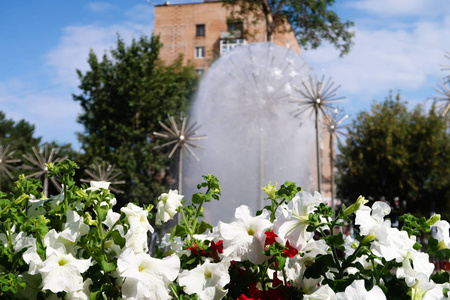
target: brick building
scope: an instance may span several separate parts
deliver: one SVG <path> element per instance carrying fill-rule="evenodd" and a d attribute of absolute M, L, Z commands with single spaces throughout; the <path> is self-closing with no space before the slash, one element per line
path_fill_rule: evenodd
<path fill-rule="evenodd" d="M 261 42 L 266 42 L 266 36 L 265 23 L 262 21 L 255 25 L 239 23 L 227 23 L 227 18 L 230 13 L 228 8 L 224 6 L 221 1 L 211 1 L 205 0 L 205 2 L 173 5 L 168 3 L 155 6 L 155 13 L 154 34 L 160 34 L 160 40 L 163 44 L 160 55 L 161 59 L 169 63 L 176 59 L 181 52 L 184 56 L 184 62 L 192 61 L 199 73 L 207 72 L 208 67 L 214 60 L 235 47 L 248 43 Z M 281 33 L 275 33 L 273 37 L 273 42 L 281 46 L 293 49 L 295 52 L 300 53 L 300 47 L 293 33 L 289 31 Z M 244 31 L 250 33 L 245 36 Z"/>

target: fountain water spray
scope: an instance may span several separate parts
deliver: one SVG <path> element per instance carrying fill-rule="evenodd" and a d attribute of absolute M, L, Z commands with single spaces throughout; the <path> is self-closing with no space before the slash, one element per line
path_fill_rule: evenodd
<path fill-rule="evenodd" d="M 245 204 L 255 211 L 264 207 L 264 193 L 260 188 L 267 185 L 269 181 L 276 182 L 280 185 L 287 180 L 294 181 L 302 186 L 305 190 L 309 190 L 314 177 L 315 167 L 313 163 L 315 145 L 312 121 L 307 120 L 300 128 L 297 120 L 290 115 L 293 106 L 289 101 L 295 85 L 301 84 L 303 78 L 309 74 L 309 68 L 296 52 L 270 43 L 259 43 L 239 47 L 221 57 L 211 67 L 208 74 L 202 81 L 191 111 L 192 116 L 203 125 L 203 131 L 209 138 L 198 143 L 206 149 L 198 153 L 200 163 L 187 160 L 183 178 L 185 199 L 196 192 L 196 183 L 200 182 L 202 175 L 213 174 L 217 176 L 223 189 L 221 201 L 212 204 L 205 209 L 210 222 L 231 219 L 237 206 Z"/>

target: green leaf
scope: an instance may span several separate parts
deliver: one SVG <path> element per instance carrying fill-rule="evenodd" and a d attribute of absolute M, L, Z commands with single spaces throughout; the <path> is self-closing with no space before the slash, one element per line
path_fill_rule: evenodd
<path fill-rule="evenodd" d="M 417 250 L 421 249 L 422 245 L 416 242 L 413 246 L 413 249 Z"/>
<path fill-rule="evenodd" d="M 204 195 L 200 193 L 195 193 L 192 197 L 192 202 L 195 204 L 201 204 L 205 199 L 205 195 Z"/>
<path fill-rule="evenodd" d="M 279 255 L 275 257 L 277 262 L 278 268 L 278 270 L 282 270 L 283 269 L 286 262 L 286 257 L 281 255 Z"/>
<path fill-rule="evenodd" d="M 101 290 L 100 289 L 95 291 L 91 290 L 89 296 L 90 294 L 89 299 L 92 300 L 98 300 L 103 299 Z"/>
<path fill-rule="evenodd" d="M 450 281 L 450 277 L 449 273 L 443 270 L 439 272 L 437 272 L 431 276 L 431 279 L 437 284 L 442 284 L 446 283 Z"/>
<path fill-rule="evenodd" d="M 210 224 L 203 221 L 202 220 L 197 228 L 197 234 L 201 234 L 205 232 L 208 229 L 210 229 L 212 232 L 213 228 L 211 224 L 210 226 Z"/>
<path fill-rule="evenodd" d="M 177 224 L 172 231 L 171 236 L 170 234 L 170 238 L 172 241 L 173 237 L 177 236 L 183 238 L 184 238 L 186 234 L 186 230 L 185 227 L 182 226 Z"/>
<path fill-rule="evenodd" d="M 295 183 L 290 181 L 286 181 L 285 183 L 281 185 L 280 189 L 276 192 L 277 197 L 283 198 L 287 200 L 288 203 L 296 194 L 302 190 L 301 187 L 297 187 Z"/>
<path fill-rule="evenodd" d="M 105 262 L 107 261 L 101 261 L 101 265 L 103 270 L 108 273 L 112 271 L 116 270 L 117 267 L 115 263 Z"/>
<path fill-rule="evenodd" d="M 319 278 L 329 270 L 329 268 L 336 268 L 336 267 L 335 263 L 331 254 L 326 254 L 328 255 L 319 255 L 314 262 L 310 267 L 306 269 L 305 273 L 305 277 L 308 278 Z"/>
<path fill-rule="evenodd" d="M 340 232 L 337 234 L 331 235 L 327 237 L 326 238 L 327 244 L 331 247 L 335 247 L 335 248 L 339 246 L 344 244 L 345 242 L 343 238 L 343 236 L 342 232 Z"/>
<path fill-rule="evenodd" d="M 106 216 L 109 210 L 109 207 L 104 205 L 102 206 L 98 206 L 96 210 L 97 214 L 97 219 L 99 222 L 103 222 L 106 218 Z"/>
<path fill-rule="evenodd" d="M 111 234 L 111 236 L 113 239 L 114 243 L 122 248 L 125 246 L 126 240 L 120 233 L 118 230 L 114 230 Z"/>

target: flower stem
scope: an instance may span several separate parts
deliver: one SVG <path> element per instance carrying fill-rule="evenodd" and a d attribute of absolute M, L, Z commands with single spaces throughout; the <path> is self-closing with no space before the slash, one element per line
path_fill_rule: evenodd
<path fill-rule="evenodd" d="M 176 299 L 180 299 L 178 293 L 177 295 L 176 289 L 173 282 L 169 285 L 172 292 L 176 298 Z"/>
<path fill-rule="evenodd" d="M 68 199 L 67 189 L 67 185 L 66 184 L 62 185 L 64 186 L 64 204 L 65 212 L 67 212 L 69 208 Z"/>
<path fill-rule="evenodd" d="M 192 240 L 193 236 L 193 232 L 189 223 L 188 220 L 187 220 L 183 210 L 181 210 L 181 213 L 183 221 L 185 225 L 184 225 L 189 234 L 189 235 Z"/>
<path fill-rule="evenodd" d="M 338 255 L 337 256 L 336 247 L 335 249 L 334 245 L 329 245 L 331 249 L 333 257 L 333 259 L 336 265 L 336 268 L 340 269 L 341 266 Z M 327 236 L 323 230 L 322 228 L 318 227 L 319 230 L 324 238 L 328 237 Z M 332 234 L 333 227 L 331 226 L 329 226 L 331 233 Z M 340 271 L 341 273 L 341 270 Z"/>
<path fill-rule="evenodd" d="M 199 205 L 196 212 L 194 222 L 192 226 L 192 235 L 193 235 L 193 232 L 195 232 L 196 226 L 198 222 L 199 215 L 201 211 L 202 206 L 204 202 L 203 200 Z M 192 236 L 190 236 L 192 237 L 194 236 Z"/>

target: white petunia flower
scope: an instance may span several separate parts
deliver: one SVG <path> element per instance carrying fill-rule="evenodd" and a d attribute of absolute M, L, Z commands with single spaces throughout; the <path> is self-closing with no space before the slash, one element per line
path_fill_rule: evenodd
<path fill-rule="evenodd" d="M 102 189 L 109 190 L 110 182 L 102 181 L 90 181 L 90 187 L 85 190 L 96 191 Z M 117 204 L 117 202 L 116 198 L 109 199 L 112 206 L 113 206 Z M 106 201 L 100 203 L 100 206 L 108 205 Z"/>
<path fill-rule="evenodd" d="M 64 226 L 63 231 L 59 234 L 59 238 L 73 244 L 77 242 L 81 236 L 87 234 L 89 231 L 89 226 L 83 222 L 83 218 L 79 216 L 77 212 L 68 209 L 67 214 L 67 221 Z"/>
<path fill-rule="evenodd" d="M 364 280 L 355 280 L 349 287 L 348 285 L 344 292 L 336 293 L 336 299 L 339 300 L 383 300 L 387 298 L 379 286 L 375 285 L 370 291 L 367 291 L 364 285 Z"/>
<path fill-rule="evenodd" d="M 359 230 L 361 235 L 367 236 L 372 232 L 375 227 L 381 226 L 384 221 L 384 217 L 390 213 L 391 209 L 389 205 L 381 201 L 376 201 L 372 206 L 372 208 L 364 205 L 360 205 L 359 209 L 355 213 L 356 217 L 355 218 L 355 224 L 360 226 Z"/>
<path fill-rule="evenodd" d="M 284 243 L 289 240 L 290 245 L 300 250 L 304 247 L 309 240 L 313 237 L 313 233 L 306 231 L 309 214 L 313 212 L 318 205 L 323 202 L 322 197 L 319 193 L 315 192 L 313 197 L 310 193 L 302 191 L 297 194 L 287 205 L 280 206 L 277 210 L 276 219 L 274 223 L 274 231 L 281 239 Z"/>
<path fill-rule="evenodd" d="M 63 239 L 59 239 L 60 235 L 55 229 L 50 229 L 46 234 L 44 238 L 44 243 L 48 249 L 48 247 L 55 249 L 63 249 L 60 251 L 66 252 L 66 248 L 65 245 L 70 243 Z"/>
<path fill-rule="evenodd" d="M 308 241 L 302 251 L 304 252 L 303 257 L 303 258 L 308 259 L 312 262 L 318 255 L 324 255 L 328 253 L 329 247 L 324 239 L 321 239 L 317 240 L 312 240 Z"/>
<path fill-rule="evenodd" d="M 166 222 L 171 219 L 176 215 L 178 207 L 182 206 L 181 200 L 183 199 L 184 195 L 179 195 L 177 190 L 169 190 L 169 193 L 165 193 L 161 194 L 158 199 L 159 201 L 156 206 L 157 210 L 156 219 L 155 224 L 160 225 Z"/>
<path fill-rule="evenodd" d="M 125 236 L 126 242 L 126 247 L 133 249 L 135 253 L 139 253 L 144 252 L 148 250 L 148 239 L 147 235 L 148 231 L 153 233 L 154 231 L 153 227 L 150 224 L 147 217 L 149 212 L 143 208 L 130 203 L 126 207 L 122 207 L 121 211 L 126 214 L 128 222 L 130 226 L 128 231 Z"/>
<path fill-rule="evenodd" d="M 73 250 L 74 247 L 79 240 L 81 236 L 87 234 L 89 230 L 89 226 L 83 223 L 83 218 L 81 218 L 75 211 L 69 210 L 67 212 L 67 221 L 64 226 L 63 231 L 58 232 L 54 229 L 49 230 L 44 238 L 44 244 L 48 247 L 55 249 L 62 248 L 64 252 L 70 252 L 74 253 Z"/>
<path fill-rule="evenodd" d="M 371 246 L 372 252 L 376 255 L 384 258 L 388 261 L 394 260 L 397 262 L 402 262 L 409 251 L 411 251 L 416 241 L 414 236 L 410 238 L 405 231 L 401 231 L 396 228 L 392 228 L 390 220 L 384 220 L 384 217 L 389 214 L 391 210 L 389 205 L 380 201 L 378 201 L 373 204 L 372 209 L 362 204 L 356 213 L 355 224 L 360 226 L 360 231 L 361 235 L 365 235 L 363 242 L 374 241 Z"/>
<path fill-rule="evenodd" d="M 376 237 L 376 239 L 371 246 L 371 249 L 374 254 L 380 257 L 384 257 L 387 261 L 396 260 L 396 262 L 402 262 L 404 258 L 413 247 L 415 243 L 415 235 L 411 239 L 408 235 L 407 232 L 398 230 L 397 228 L 392 228 L 390 220 L 386 220 L 380 226 L 373 228 L 373 233 Z"/>
<path fill-rule="evenodd" d="M 60 203 L 64 202 L 64 193 L 62 188 L 62 192 L 59 194 L 51 197 L 47 199 L 36 199 L 34 195 L 30 195 L 28 202 L 29 207 L 28 208 L 27 213 L 29 217 L 34 216 L 44 215 L 47 211 L 44 207 L 44 205 L 49 207 L 49 209 L 53 209 L 57 207 Z"/>
<path fill-rule="evenodd" d="M 148 248 L 148 237 L 146 232 L 141 231 L 129 230 L 125 236 L 126 243 L 125 244 L 126 248 L 130 248 L 131 249 L 136 253 L 142 253 L 147 252 Z"/>
<path fill-rule="evenodd" d="M 222 261 L 218 263 L 212 263 L 207 259 L 204 263 L 189 271 L 185 270 L 179 276 L 178 282 L 183 289 L 187 294 L 196 294 L 200 300 L 218 300 L 223 298 L 227 292 L 223 287 L 230 282 L 230 277 L 228 271 L 230 264 L 229 260 Z"/>
<path fill-rule="evenodd" d="M 252 217 L 249 207 L 242 205 L 235 210 L 235 221 L 231 223 L 227 223 L 219 222 L 218 227 L 221 236 L 223 240 L 224 250 L 223 255 L 237 261 L 243 261 L 248 260 L 256 265 L 261 263 L 269 258 L 263 254 L 265 238 L 265 231 L 271 227 L 272 223 L 267 218 L 269 213 L 265 210 L 260 216 Z"/>
<path fill-rule="evenodd" d="M 336 300 L 336 295 L 334 291 L 327 285 L 323 285 L 313 293 L 304 295 L 303 298 L 303 299 L 308 300 Z"/>
<path fill-rule="evenodd" d="M 64 291 L 69 292 L 75 292 L 83 289 L 83 279 L 80 273 L 84 273 L 89 267 L 91 263 L 90 259 L 77 259 L 71 254 L 67 254 L 59 249 L 54 249 L 48 246 L 46 252 L 47 258 L 42 262 L 41 266 L 38 270 L 42 277 L 43 290 L 49 290 L 55 293 Z"/>
<path fill-rule="evenodd" d="M 121 212 L 125 213 L 126 216 L 131 229 L 137 231 L 142 231 L 146 233 L 149 231 L 153 234 L 154 230 L 153 228 L 150 224 L 148 220 L 148 211 L 132 203 L 127 203 L 129 204 L 125 207 L 121 207 Z"/>
<path fill-rule="evenodd" d="M 304 274 L 308 266 L 312 264 L 317 255 L 322 255 L 327 254 L 328 246 L 324 240 L 310 240 L 307 244 L 303 250 L 304 251 L 302 255 L 297 255 L 293 257 L 288 257 L 284 269 L 284 274 L 282 271 L 278 271 L 278 277 L 282 279 L 285 275 L 287 281 L 292 281 L 292 285 L 300 290 L 306 294 L 310 294 L 317 290 L 320 283 L 323 279 L 323 277 L 315 278 L 306 278 Z"/>
<path fill-rule="evenodd" d="M 154 258 L 147 254 L 141 253 L 136 254 L 130 249 L 126 249 L 119 257 L 117 263 L 117 270 L 119 275 L 125 279 L 122 288 L 122 295 L 123 299 L 142 299 L 163 300 L 170 299 L 169 290 L 169 285 L 178 277 L 180 266 L 180 259 L 174 254 L 161 260 Z"/>
<path fill-rule="evenodd" d="M 14 247 L 14 251 L 18 252 L 25 248 L 33 246 L 35 244 L 36 240 L 33 236 L 28 236 L 23 232 L 16 233 L 12 231 L 16 230 L 14 225 L 11 229 L 12 234 L 11 235 L 12 243 Z M 5 247 L 9 247 L 9 240 L 5 233 L 0 233 L 0 240 L 3 244 Z"/>
<path fill-rule="evenodd" d="M 29 268 L 28 273 L 31 275 L 35 275 L 39 273 L 39 269 L 42 265 L 42 260 L 38 253 L 37 254 L 37 249 L 36 244 L 34 244 L 24 252 L 22 256 L 24 260 L 29 266 Z"/>
<path fill-rule="evenodd" d="M 312 262 L 311 258 L 306 257 L 301 257 L 299 254 L 291 258 L 287 258 L 286 262 L 285 269 L 286 280 L 292 281 L 292 285 L 300 290 L 304 293 L 309 294 L 317 290 L 320 283 L 323 279 L 322 277 L 318 278 L 306 278 L 304 275 L 308 264 L 309 266 Z M 279 272 L 279 277 L 282 278 L 283 273 Z"/>
<path fill-rule="evenodd" d="M 110 182 L 100 181 L 90 181 L 90 187 L 86 189 L 88 190 L 92 190 L 93 191 L 98 190 L 102 188 L 108 190 L 109 190 L 109 188 Z"/>
<path fill-rule="evenodd" d="M 345 249 L 345 257 L 347 258 L 355 252 L 357 247 L 359 246 L 359 242 L 355 239 L 350 236 L 347 236 L 344 241 L 345 241 L 344 245 Z M 367 255 L 360 255 L 362 256 L 356 258 L 354 262 L 359 262 L 364 268 L 365 269 L 370 269 L 374 268 L 370 260 L 367 260 Z M 354 274 L 360 271 L 355 267 L 349 267 L 345 270 L 350 274 Z"/>
<path fill-rule="evenodd" d="M 406 256 L 402 263 L 402 266 L 397 268 L 396 274 L 397 278 L 403 278 L 408 286 L 411 287 L 415 285 L 419 277 L 419 273 L 425 275 L 428 279 L 432 274 L 434 270 L 434 264 L 429 261 L 429 255 L 425 253 L 419 252 L 417 250 L 411 249 L 409 253 Z"/>
<path fill-rule="evenodd" d="M 450 299 L 444 295 L 444 290 L 450 290 L 450 283 L 445 283 L 443 284 L 436 284 L 432 289 L 428 290 L 422 300 L 445 300 Z"/>
<path fill-rule="evenodd" d="M 67 294 L 65 298 L 65 299 L 70 300 L 89 300 L 90 298 L 90 286 L 92 285 L 93 281 L 89 278 L 83 282 L 83 289 L 76 291 L 68 293 Z"/>
<path fill-rule="evenodd" d="M 438 240 L 440 249 L 446 249 L 450 248 L 450 237 L 449 235 L 450 225 L 447 221 L 443 220 L 440 220 L 436 222 L 432 225 L 437 229 L 435 238 Z"/>
<path fill-rule="evenodd" d="M 436 285 L 432 280 L 424 274 L 420 272 L 417 276 L 415 285 L 413 287 L 412 286 L 410 291 L 411 295 L 415 295 L 411 298 L 414 299 L 422 299 L 427 292 L 431 290 L 433 290 Z M 441 298 L 436 298 L 439 299 Z"/>
<path fill-rule="evenodd" d="M 107 226 L 108 228 L 112 228 L 120 218 L 120 214 L 115 212 L 111 210 L 108 210 L 105 221 L 103 221 L 103 224 Z"/>
<path fill-rule="evenodd" d="M 168 251 L 169 249 L 173 251 L 180 257 L 185 254 L 187 255 L 191 251 L 189 250 L 184 250 L 184 246 L 186 245 L 186 242 L 179 237 L 177 236 L 173 237 L 173 241 L 170 240 L 170 233 L 168 233 L 164 235 L 164 236 L 161 240 L 160 245 L 160 249 L 163 251 Z"/>

